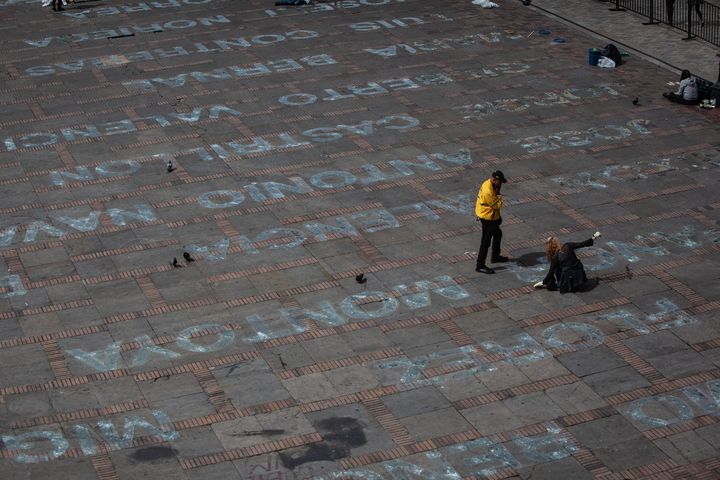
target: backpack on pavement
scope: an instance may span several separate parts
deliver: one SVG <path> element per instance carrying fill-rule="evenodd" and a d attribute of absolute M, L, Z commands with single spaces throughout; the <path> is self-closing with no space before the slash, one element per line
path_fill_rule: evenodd
<path fill-rule="evenodd" d="M 622 61 L 622 57 L 620 52 L 618 48 L 613 44 L 608 44 L 601 50 L 601 55 L 609 58 L 614 61 L 616 66 L 621 65 Z"/>

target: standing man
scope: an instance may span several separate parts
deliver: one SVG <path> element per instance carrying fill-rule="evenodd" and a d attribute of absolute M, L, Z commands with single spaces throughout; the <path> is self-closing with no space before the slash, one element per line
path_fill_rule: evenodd
<path fill-rule="evenodd" d="M 492 252 L 491 259 L 492 263 L 507 262 L 508 258 L 500 255 L 502 234 L 500 227 L 502 220 L 500 212 L 502 205 L 502 198 L 500 193 L 502 184 L 507 182 L 503 172 L 497 169 L 482 185 L 477 196 L 476 207 L 476 219 L 482 223 L 482 236 L 475 271 L 487 274 L 496 273 L 493 269 L 486 266 L 485 262 L 489 248 L 492 243 Z"/>
<path fill-rule="evenodd" d="M 666 0 L 666 12 L 668 20 L 668 24 L 672 26 L 673 25 L 674 9 L 675 0 Z"/>

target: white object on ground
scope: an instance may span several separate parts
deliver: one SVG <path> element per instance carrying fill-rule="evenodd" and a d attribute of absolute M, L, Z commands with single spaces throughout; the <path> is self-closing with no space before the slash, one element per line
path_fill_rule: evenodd
<path fill-rule="evenodd" d="M 533 285 L 534 288 L 543 288 L 544 286 L 543 282 L 541 280 Z"/>
<path fill-rule="evenodd" d="M 603 68 L 615 68 L 616 64 L 613 60 L 607 57 L 601 56 L 598 62 L 597 66 Z"/>
<path fill-rule="evenodd" d="M 592 239 L 594 240 L 602 236 L 601 232 L 597 231 L 592 235 Z"/>
<path fill-rule="evenodd" d="M 495 8 L 499 7 L 499 5 L 495 3 L 488 0 L 472 0 L 472 4 L 480 6 L 483 8 Z"/>

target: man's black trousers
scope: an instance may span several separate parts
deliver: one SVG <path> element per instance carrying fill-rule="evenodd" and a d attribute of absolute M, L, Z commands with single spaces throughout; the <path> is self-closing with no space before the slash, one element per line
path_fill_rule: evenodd
<path fill-rule="evenodd" d="M 492 244 L 492 258 L 496 258 L 500 256 L 501 248 L 502 231 L 500 227 L 502 220 L 501 218 L 497 220 L 489 220 L 481 219 L 482 229 L 482 236 L 476 266 L 479 267 L 484 266 L 489 248 Z"/>

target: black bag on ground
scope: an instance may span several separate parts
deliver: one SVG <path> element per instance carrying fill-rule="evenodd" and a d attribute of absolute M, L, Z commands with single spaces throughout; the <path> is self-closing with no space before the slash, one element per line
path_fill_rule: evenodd
<path fill-rule="evenodd" d="M 698 92 L 698 100 L 700 101 L 712 99 L 713 95 L 713 90 L 714 84 L 710 82 L 696 78 L 696 84 Z"/>
<path fill-rule="evenodd" d="M 601 55 L 609 58 L 615 62 L 616 66 L 621 65 L 622 61 L 622 57 L 620 52 L 618 48 L 613 44 L 607 44 L 601 51 Z"/>

